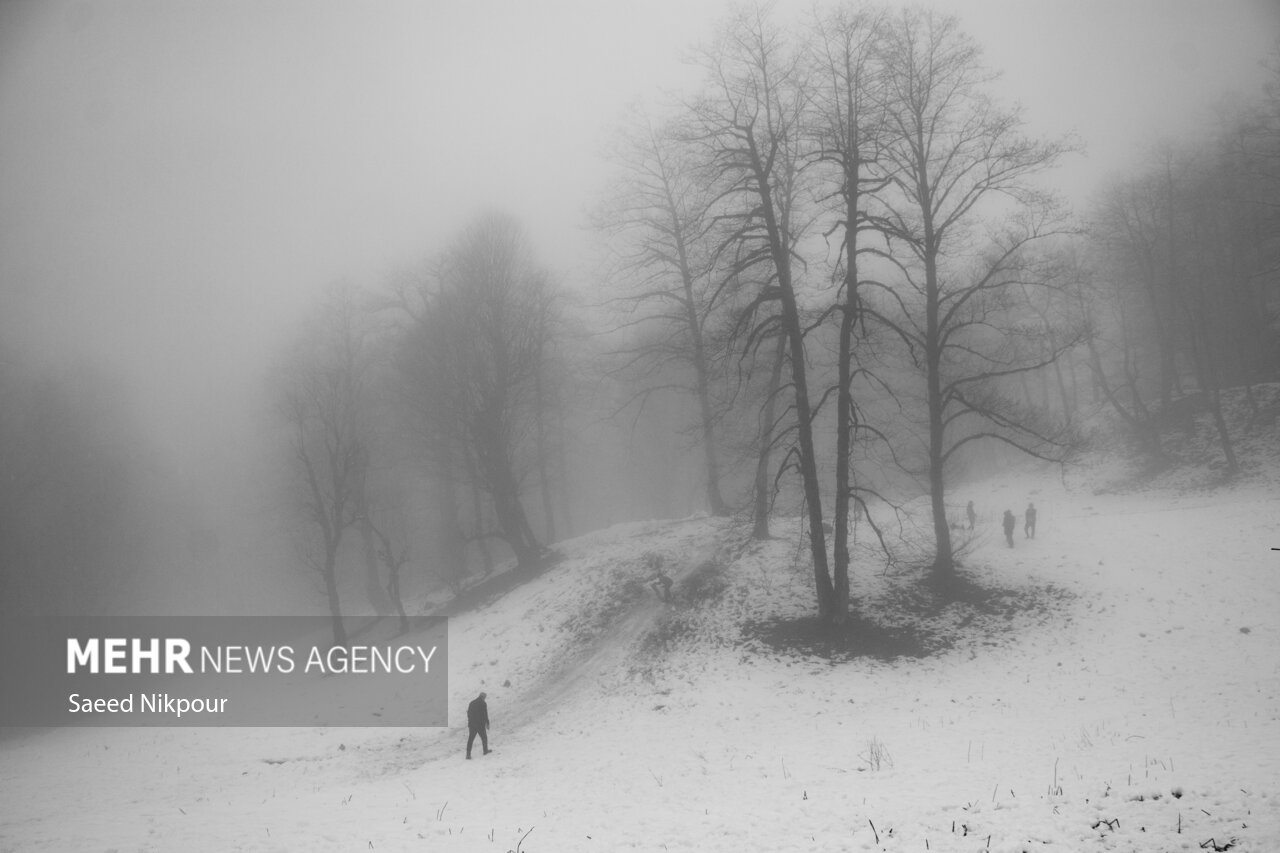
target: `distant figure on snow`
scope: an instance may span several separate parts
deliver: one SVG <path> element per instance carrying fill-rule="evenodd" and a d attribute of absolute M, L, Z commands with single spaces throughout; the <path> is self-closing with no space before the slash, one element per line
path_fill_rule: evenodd
<path fill-rule="evenodd" d="M 969 500 L 966 510 L 968 522 L 968 529 L 972 531 L 974 529 L 976 520 L 976 513 L 973 500 Z"/>
<path fill-rule="evenodd" d="M 1033 502 L 1029 503 L 1025 513 L 1024 538 L 1035 538 L 1035 534 L 1037 511 Z"/>
<path fill-rule="evenodd" d="M 1014 546 L 1013 533 L 1016 526 L 1016 519 L 1011 510 L 1006 509 L 1003 518 L 1003 527 L 1006 537 L 1008 547 L 1012 548 Z"/>
<path fill-rule="evenodd" d="M 650 552 L 645 555 L 644 560 L 649 569 L 655 573 L 649 582 L 649 585 L 660 599 L 669 603 L 671 599 L 671 588 L 673 583 L 663 570 L 663 557 L 656 553 Z"/>
<path fill-rule="evenodd" d="M 490 750 L 488 746 L 487 732 L 489 722 L 485 692 L 481 692 L 468 706 L 467 713 L 468 718 L 469 734 L 466 747 L 466 759 L 472 759 L 472 749 L 475 738 L 480 737 L 484 754 L 488 754 Z"/>
<path fill-rule="evenodd" d="M 671 589 L 673 582 L 669 576 L 665 574 L 660 564 L 655 568 L 656 574 L 650 584 L 658 596 L 665 602 L 670 603 L 671 599 Z"/>

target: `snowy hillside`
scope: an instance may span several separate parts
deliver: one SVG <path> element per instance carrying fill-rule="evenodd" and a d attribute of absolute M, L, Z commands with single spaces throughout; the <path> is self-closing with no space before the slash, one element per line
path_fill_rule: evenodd
<path fill-rule="evenodd" d="M 930 601 L 909 571 L 863 557 L 856 568 L 854 628 L 828 658 L 796 651 L 813 600 L 793 529 L 778 523 L 772 542 L 752 543 L 738 524 L 709 519 L 618 526 L 565 544 L 561 563 L 483 609 L 455 617 L 450 624 L 451 729 L 74 729 L 28 734 L 0 741 L 0 850 L 507 851 L 722 850 L 1059 851 L 1280 850 L 1280 551 L 1280 493 L 1263 482 L 1210 492 L 1102 493 L 1053 476 L 1032 480 L 1011 475 L 951 496 L 981 508 L 977 533 L 964 560 L 973 583 L 968 604 Z M 464 761 L 465 705 L 480 689 L 488 692 L 494 754 Z M 1040 509 L 1038 537 L 1006 547 L 995 520 L 1006 506 L 1019 512 L 1029 499 Z M 664 605 L 645 584 L 650 553 L 660 554 L 676 583 L 674 603 Z"/>

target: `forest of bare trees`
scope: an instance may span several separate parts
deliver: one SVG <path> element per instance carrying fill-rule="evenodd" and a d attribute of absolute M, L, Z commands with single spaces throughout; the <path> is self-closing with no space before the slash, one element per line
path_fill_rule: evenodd
<path fill-rule="evenodd" d="M 704 92 L 674 109 L 662 132 L 646 124 L 647 139 L 663 138 L 684 155 L 667 154 L 700 182 L 698 209 L 676 225 L 696 223 L 713 249 L 714 266 L 700 268 L 706 293 L 736 295 L 721 300 L 722 354 L 700 363 L 749 364 L 764 342 L 778 340 L 787 366 L 785 386 L 769 391 L 786 404 L 782 414 L 767 417 L 769 444 L 781 447 L 781 470 L 794 473 L 803 497 L 819 616 L 839 624 L 848 609 L 851 511 L 877 494 L 856 475 L 855 442 L 925 483 L 932 502 L 935 576 L 944 580 L 954 567 L 945 494 L 947 464 L 965 445 L 983 439 L 1001 441 L 1042 458 L 1060 458 L 1066 439 L 1007 399 L 1011 376 L 1045 369 L 1073 346 L 1080 335 L 1064 324 L 1050 352 L 1017 346 L 1038 292 L 1059 287 L 1034 250 L 1071 234 L 1065 215 L 1032 181 L 1070 151 L 1069 141 L 1028 138 L 1017 112 L 993 103 L 977 46 L 953 20 L 925 12 L 841 8 L 798 29 L 780 27 L 758 8 L 736 12 L 698 57 L 708 80 Z M 691 354 L 705 351 L 705 337 L 689 335 L 690 323 L 674 321 L 664 327 Z M 623 230 L 620 253 L 653 233 L 652 225 Z M 888 401 L 899 411 L 890 421 L 875 417 Z M 634 291 L 623 291 L 629 314 L 635 314 Z M 754 484 L 777 491 L 779 476 Z M 834 364 L 815 356 L 835 346 Z M 650 311 L 642 319 L 663 323 L 662 311 Z M 679 282 L 678 264 L 662 282 Z M 699 319 L 695 332 L 713 324 L 711 316 Z M 835 434 L 827 442 L 815 437 L 820 428 Z M 659 293 L 649 276 L 643 295 Z M 622 275 L 624 290 L 637 279 Z"/>
<path fill-rule="evenodd" d="M 1046 188 L 1055 169 L 1082 152 L 1082 141 L 1034 134 L 1018 106 L 1002 103 L 979 44 L 953 19 L 928 10 L 841 4 L 784 24 L 765 7 L 738 7 L 691 53 L 699 87 L 630 110 L 608 146 L 612 177 L 588 217 L 603 258 L 581 282 L 544 265 L 524 223 L 500 211 L 458 222 L 452 241 L 383 280 L 331 286 L 316 302 L 271 377 L 272 427 L 292 549 L 328 605 L 336 644 L 348 639 L 346 605 L 408 622 L 402 588 L 465 591 L 508 562 L 530 574 L 555 559 L 555 541 L 613 522 L 698 512 L 737 517 L 760 539 L 778 516 L 801 517 L 819 621 L 837 626 L 849 618 L 858 542 L 874 546 L 883 560 L 914 560 L 945 590 L 963 553 L 948 495 L 980 459 L 1017 456 L 1064 463 L 1104 424 L 1152 469 L 1170 463 L 1161 435 L 1191 409 L 1211 416 L 1224 478 L 1244 468 L 1223 402 L 1229 391 L 1243 396 L 1259 423 L 1272 418 L 1252 390 L 1280 375 L 1280 53 L 1265 91 L 1225 104 L 1201 135 L 1172 142 L 1152 138 L 1144 169 L 1114 178 L 1091 206 L 1072 212 Z M 109 595 L 144 558 L 140 479 L 129 465 L 129 426 L 113 410 L 68 417 L 68 399 L 15 368 L 1 375 L 0 565 L 36 562 L 39 572 L 0 576 L 5 601 L 50 618 Z M 69 539 L 48 533 L 72 517 L 86 529 Z M 896 524 L 911 504 L 920 524 Z"/>
<path fill-rule="evenodd" d="M 804 519 L 818 619 L 837 626 L 848 617 L 854 540 L 862 536 L 890 560 L 910 554 L 944 590 L 957 565 L 949 491 L 969 452 L 986 445 L 1041 460 L 1065 462 L 1080 445 L 1083 424 L 1102 413 L 1159 465 L 1161 418 L 1192 395 L 1214 415 L 1228 477 L 1240 468 L 1221 409 L 1222 390 L 1275 379 L 1280 129 L 1277 88 L 1226 115 L 1214 133 L 1180 147 L 1152 145 L 1149 169 L 1114 183 L 1091 210 L 1071 214 L 1042 180 L 1083 146 L 1076 140 L 1036 138 L 1017 107 L 999 103 L 979 46 L 954 19 L 928 11 L 842 6 L 785 27 L 759 6 L 736 9 L 693 55 L 704 81 L 700 91 L 629 112 L 609 149 L 615 176 L 590 218 L 606 254 L 585 305 L 574 304 L 538 262 L 518 222 L 492 213 L 464 227 L 454 245 L 368 302 L 386 324 L 387 417 L 399 425 L 370 450 L 408 461 L 427 486 L 429 564 L 455 591 L 505 558 L 535 570 L 588 492 L 581 484 L 619 472 L 601 469 L 591 452 L 655 439 L 688 460 L 696 509 L 749 520 L 757 538 L 770 536 L 769 516 L 781 508 Z M 927 499 L 929 541 L 904 543 L 905 529 L 884 522 L 918 496 Z M 629 471 L 620 488 L 644 491 L 665 474 Z"/>

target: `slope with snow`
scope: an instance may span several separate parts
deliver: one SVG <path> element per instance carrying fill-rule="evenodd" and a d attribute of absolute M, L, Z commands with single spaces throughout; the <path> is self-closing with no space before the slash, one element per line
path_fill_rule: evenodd
<path fill-rule="evenodd" d="M 911 572 L 862 558 L 853 589 L 859 615 L 923 637 L 932 654 L 826 659 L 778 648 L 741 626 L 811 611 L 810 577 L 792 529 L 767 543 L 750 543 L 742 526 L 714 519 L 623 525 L 564 544 L 560 564 L 481 610 L 453 617 L 450 626 L 451 729 L 73 729 L 26 734 L 0 742 L 0 850 L 438 850 L 442 851 L 783 850 L 951 851 L 1280 849 L 1280 551 L 1280 495 L 1271 486 L 1245 485 L 1229 490 L 1120 494 L 1010 476 L 952 496 L 985 509 L 965 564 L 976 585 L 1004 591 L 981 606 L 937 603 L 929 614 L 900 606 L 918 587 Z M 489 693 L 494 754 L 463 761 L 465 702 L 481 689 Z M 1018 512 L 1032 498 L 1040 509 L 1039 536 L 1007 548 L 994 520 L 1006 505 Z M 675 604 L 663 605 L 645 586 L 649 552 L 661 553 L 678 586 Z"/>

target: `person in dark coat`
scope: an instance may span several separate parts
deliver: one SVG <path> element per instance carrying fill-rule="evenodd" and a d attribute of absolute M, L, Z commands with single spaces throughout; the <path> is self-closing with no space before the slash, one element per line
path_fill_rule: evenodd
<path fill-rule="evenodd" d="M 468 706 L 467 710 L 469 733 L 466 749 L 466 758 L 471 759 L 472 748 L 476 736 L 480 737 L 484 754 L 488 754 L 490 750 L 488 746 L 487 732 L 489 725 L 485 692 L 481 692 Z"/>
<path fill-rule="evenodd" d="M 1035 534 L 1037 511 L 1032 501 L 1025 511 L 1024 538 L 1035 538 Z"/>
<path fill-rule="evenodd" d="M 670 603 L 671 599 L 671 590 L 673 583 L 672 579 L 660 567 L 656 569 L 656 574 L 650 585 L 658 596 L 665 602 Z"/>
<path fill-rule="evenodd" d="M 1003 518 L 1003 527 L 1006 537 L 1008 547 L 1012 548 L 1014 546 L 1013 533 L 1016 526 L 1016 519 L 1011 510 L 1006 509 Z"/>
<path fill-rule="evenodd" d="M 968 529 L 972 531 L 974 529 L 976 520 L 976 513 L 973 500 L 970 500 L 967 505 L 966 510 L 968 522 Z"/>

